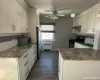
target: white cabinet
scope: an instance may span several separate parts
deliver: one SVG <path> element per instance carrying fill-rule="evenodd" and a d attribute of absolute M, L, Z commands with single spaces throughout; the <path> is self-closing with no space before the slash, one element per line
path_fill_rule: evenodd
<path fill-rule="evenodd" d="M 95 11 L 92 11 L 88 13 L 88 20 L 87 18 L 88 24 L 87 29 L 87 33 L 94 33 L 95 21 Z"/>
<path fill-rule="evenodd" d="M 73 28 L 77 26 L 78 26 L 78 20 L 79 20 L 76 16 L 73 20 L 73 24 L 72 33 L 78 33 L 79 31 Z"/>
<path fill-rule="evenodd" d="M 36 47 L 34 47 L 30 48 L 27 52 L 28 53 L 26 53 L 20 58 L 19 59 L 18 63 L 19 61 L 19 74 L 20 80 L 26 80 L 28 75 L 30 71 L 33 66 L 36 59 Z"/>
<path fill-rule="evenodd" d="M 22 53 L 24 54 L 19 58 L 16 57 L 16 58 L 11 57 L 13 58 L 0 58 L 0 64 L 1 62 L 0 69 L 0 80 L 26 80 L 29 73 L 36 59 L 36 53 L 34 53 L 34 51 L 36 51 L 36 47 L 34 46 L 35 47 L 32 46 L 26 53 Z M 33 56 L 33 52 L 34 54 Z"/>
<path fill-rule="evenodd" d="M 95 19 L 95 32 L 98 30 L 100 30 L 100 17 L 98 17 L 96 16 L 100 13 L 100 9 L 98 9 L 94 12 L 96 12 Z"/>
<path fill-rule="evenodd" d="M 81 25 L 81 33 L 86 33 L 86 31 L 88 20 L 87 21 L 88 17 L 86 13 L 85 15 L 80 16 L 78 22 L 79 25 Z"/>
<path fill-rule="evenodd" d="M 4 0 L 0 0 L 0 33 L 25 33 L 29 31 L 27 30 L 28 24 L 28 17 L 27 19 L 28 15 L 27 17 L 27 11 L 15 0 L 8 0 L 10 1 Z"/>
<path fill-rule="evenodd" d="M 34 52 L 36 52 L 36 48 L 31 48 L 28 52 L 29 56 L 28 54 L 29 62 L 29 70 L 31 70 L 31 68 L 32 68 L 34 63 L 36 59 L 35 60 L 36 56 L 35 57 L 36 53 Z"/>
<path fill-rule="evenodd" d="M 76 16 L 73 20 L 73 27 L 76 26 L 78 26 L 78 18 Z"/>
<path fill-rule="evenodd" d="M 21 33 L 20 22 L 20 4 L 15 0 L 11 0 L 12 2 L 11 6 L 12 5 L 11 9 L 11 13 L 10 16 L 11 14 L 11 19 L 12 31 L 14 33 Z"/>
<path fill-rule="evenodd" d="M 20 58 L 19 59 L 18 61 L 19 65 L 19 72 L 20 80 L 25 80 L 27 75 L 28 75 L 29 71 L 28 66 L 29 63 L 28 56 L 30 54 L 26 53 Z"/>
<path fill-rule="evenodd" d="M 0 64 L 1 62 L 0 69 L 0 80 L 19 80 L 18 77 L 18 67 L 17 58 L 0 58 Z"/>
<path fill-rule="evenodd" d="M 75 42 L 74 48 L 91 48 L 91 47 L 84 45 L 83 45 L 79 43 Z"/>
<path fill-rule="evenodd" d="M 93 7 L 87 10 L 75 17 L 76 19 L 78 17 L 79 18 L 78 23 L 78 25 L 81 25 L 81 32 L 79 33 L 83 33 L 94 34 L 96 30 L 100 29 L 99 27 L 100 23 L 99 22 L 100 18 L 97 18 L 97 14 L 98 16 L 100 9 L 99 11 L 99 7 L 97 10 L 96 6 L 94 10 L 94 7 Z M 77 21 L 74 21 L 73 24 L 74 26 Z"/>
<path fill-rule="evenodd" d="M 28 17 L 27 12 L 21 5 L 20 7 L 20 22 L 21 32 L 23 33 L 28 32 Z"/>
<path fill-rule="evenodd" d="M 59 74 L 61 74 L 61 76 L 59 75 L 59 80 L 84 80 L 85 79 L 90 80 L 94 78 L 99 78 L 100 74 L 100 68 L 99 70 L 100 61 L 86 60 L 71 60 L 65 59 L 62 57 L 63 53 L 59 53 L 59 59 L 60 63 L 59 61 L 60 64 L 63 59 L 63 63 L 58 66 L 61 66 L 61 72 Z"/>
<path fill-rule="evenodd" d="M 10 17 L 11 19 L 10 14 L 11 2 L 10 4 L 11 1 L 4 0 L 0 0 L 0 33 L 11 33 L 12 31 L 12 27 L 10 23 Z"/>

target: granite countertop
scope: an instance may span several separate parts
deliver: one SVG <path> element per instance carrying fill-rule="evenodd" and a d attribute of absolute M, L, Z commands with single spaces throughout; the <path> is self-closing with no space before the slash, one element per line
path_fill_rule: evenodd
<path fill-rule="evenodd" d="M 19 58 L 26 52 L 33 46 L 35 47 L 35 44 L 31 44 L 29 45 L 17 46 L 14 47 L 3 51 L 1 52 L 0 53 L 0 58 Z"/>
<path fill-rule="evenodd" d="M 83 49 L 69 48 L 60 48 L 58 49 L 61 54 L 63 58 L 63 59 L 68 60 L 100 60 L 100 50 L 87 49 Z"/>

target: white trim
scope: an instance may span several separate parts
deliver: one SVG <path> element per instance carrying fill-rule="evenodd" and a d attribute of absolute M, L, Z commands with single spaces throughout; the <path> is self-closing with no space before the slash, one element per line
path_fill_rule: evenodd
<path fill-rule="evenodd" d="M 51 49 L 51 51 L 58 51 L 58 49 Z"/>

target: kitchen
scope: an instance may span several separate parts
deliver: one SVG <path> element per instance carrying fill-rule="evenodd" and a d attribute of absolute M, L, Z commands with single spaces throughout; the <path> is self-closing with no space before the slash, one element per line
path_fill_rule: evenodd
<path fill-rule="evenodd" d="M 1 9 L 0 16 L 0 64 L 1 62 L 0 69 L 0 80 L 68 80 L 99 80 L 100 78 L 100 71 L 99 67 L 100 63 L 100 54 L 99 56 L 100 50 L 100 22 L 99 24 L 100 18 L 100 1 L 98 0 L 86 0 L 88 1 L 81 0 L 77 0 L 73 1 L 73 0 L 68 1 L 64 0 L 60 1 L 56 0 L 47 0 L 49 1 L 43 0 L 42 1 L 36 0 L 8 0 L 10 1 L 5 0 L 1 0 L 0 5 L 0 11 Z"/>

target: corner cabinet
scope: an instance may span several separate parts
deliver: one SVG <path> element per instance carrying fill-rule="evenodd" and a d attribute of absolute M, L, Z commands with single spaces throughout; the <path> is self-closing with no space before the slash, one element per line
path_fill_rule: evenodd
<path fill-rule="evenodd" d="M 74 27 L 77 21 L 78 24 L 79 25 L 81 25 L 81 31 L 78 33 L 84 33 L 91 34 L 95 34 L 97 30 L 100 30 L 100 17 L 96 17 L 98 16 L 99 13 L 100 15 L 100 4 L 98 4 L 94 6 L 85 11 L 77 16 L 73 19 L 73 25 Z M 78 23 L 77 20 L 76 18 L 78 17 Z"/>
<path fill-rule="evenodd" d="M 0 33 L 24 33 L 28 32 L 27 27 L 28 27 L 28 23 L 27 16 L 28 18 L 27 14 L 28 12 L 15 0 L 8 0 L 10 1 L 4 0 L 0 0 Z"/>

